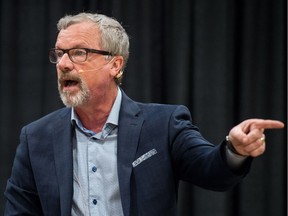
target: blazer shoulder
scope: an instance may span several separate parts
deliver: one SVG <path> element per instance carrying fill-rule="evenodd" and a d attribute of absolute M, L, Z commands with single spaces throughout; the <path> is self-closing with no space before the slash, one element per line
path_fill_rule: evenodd
<path fill-rule="evenodd" d="M 44 128 L 50 127 L 57 124 L 59 121 L 63 121 L 65 119 L 70 119 L 71 113 L 71 108 L 66 108 L 66 107 L 57 110 L 46 115 L 28 124 L 23 127 L 30 131 L 41 130 Z"/>
<path fill-rule="evenodd" d="M 170 104 L 150 103 L 146 103 L 135 101 L 127 96 L 124 92 L 123 90 L 122 92 L 122 106 L 126 108 L 125 109 L 121 109 L 126 113 L 131 113 L 136 115 L 141 114 L 145 116 L 152 116 L 153 118 L 153 114 L 162 115 L 171 115 L 174 113 L 186 113 L 190 116 L 190 112 L 189 110 L 186 106 L 182 105 Z"/>
<path fill-rule="evenodd" d="M 153 116 L 153 114 L 160 115 L 167 115 L 172 116 L 170 115 L 186 114 L 191 115 L 189 110 L 186 106 L 182 105 L 167 104 L 149 103 L 137 103 L 140 108 L 143 112 L 144 115 L 148 115 Z"/>

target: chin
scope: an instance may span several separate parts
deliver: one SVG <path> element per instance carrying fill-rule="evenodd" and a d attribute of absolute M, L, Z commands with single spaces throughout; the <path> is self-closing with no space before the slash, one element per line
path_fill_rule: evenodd
<path fill-rule="evenodd" d="M 82 85 L 80 85 L 80 89 L 75 90 L 74 88 L 74 91 L 68 91 L 71 89 L 67 89 L 65 91 L 59 83 L 58 87 L 58 91 L 61 99 L 63 103 L 66 107 L 76 107 L 83 106 L 88 100 L 90 96 L 90 91 L 85 83 L 82 83 Z"/>
<path fill-rule="evenodd" d="M 66 107 L 78 107 L 84 105 L 88 99 L 89 95 L 85 93 L 81 92 L 77 92 L 76 94 L 72 94 L 68 92 L 62 92 L 61 90 L 60 95 L 60 97 L 63 103 Z"/>

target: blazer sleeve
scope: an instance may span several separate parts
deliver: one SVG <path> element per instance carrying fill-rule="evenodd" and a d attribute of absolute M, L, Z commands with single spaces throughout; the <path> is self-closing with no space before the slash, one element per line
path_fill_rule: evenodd
<path fill-rule="evenodd" d="M 37 192 L 30 162 L 29 157 L 27 141 L 27 137 L 25 132 L 25 128 L 23 128 L 20 135 L 20 143 L 17 149 L 12 170 L 11 176 L 7 183 L 6 190 L 4 194 L 7 200 L 4 213 L 5 216 L 18 215 L 43 215 L 42 211 L 40 207 L 41 206 L 39 198 Z"/>
<path fill-rule="evenodd" d="M 172 157 L 174 161 L 175 168 L 175 172 L 179 179 L 190 182 L 206 189 L 219 191 L 228 190 L 237 184 L 249 171 L 251 160 L 249 160 L 238 170 L 231 170 L 226 160 L 224 150 L 225 144 L 214 145 L 207 141 L 201 134 L 196 126 L 192 124 L 192 119 L 189 110 L 184 106 L 178 106 L 174 111 L 170 118 L 169 127 L 169 135 Z"/>

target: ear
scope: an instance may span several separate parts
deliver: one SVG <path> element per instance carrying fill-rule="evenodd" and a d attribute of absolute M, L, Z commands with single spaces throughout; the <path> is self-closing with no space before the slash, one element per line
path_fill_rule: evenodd
<path fill-rule="evenodd" d="M 120 71 L 122 70 L 124 62 L 124 60 L 122 56 L 114 56 L 112 59 L 110 69 L 112 78 L 113 77 L 115 77 L 119 72 Z"/>

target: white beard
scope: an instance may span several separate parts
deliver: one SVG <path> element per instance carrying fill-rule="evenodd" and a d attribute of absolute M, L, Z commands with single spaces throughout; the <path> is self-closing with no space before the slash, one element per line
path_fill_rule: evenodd
<path fill-rule="evenodd" d="M 80 88 L 80 89 L 76 94 L 72 94 L 68 91 L 63 91 L 61 88 L 61 86 L 58 82 L 58 89 L 60 97 L 62 101 L 66 107 L 77 107 L 83 105 L 88 99 L 90 95 L 90 92 L 86 84 L 86 83 L 81 82 L 80 84 L 79 82 Z"/>

